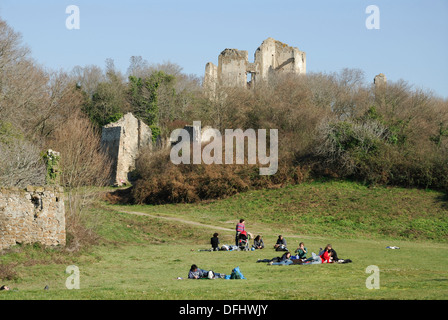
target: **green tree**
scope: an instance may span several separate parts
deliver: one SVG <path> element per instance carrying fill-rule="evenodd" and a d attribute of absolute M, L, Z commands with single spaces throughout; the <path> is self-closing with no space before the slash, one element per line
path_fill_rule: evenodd
<path fill-rule="evenodd" d="M 90 93 L 84 90 L 88 89 L 82 87 L 82 83 L 80 89 L 84 91 L 86 102 L 83 107 L 83 110 L 88 116 L 94 125 L 100 127 L 119 120 L 128 109 L 127 96 L 127 85 L 121 73 L 115 70 L 115 67 L 112 59 L 106 59 L 106 75 L 102 82 L 97 83 L 90 97 Z"/>
<path fill-rule="evenodd" d="M 171 87 L 175 95 L 174 87 L 175 77 L 171 75 L 167 74 L 162 71 L 153 72 L 148 78 L 142 78 L 134 76 L 129 76 L 129 83 L 128 94 L 129 102 L 134 114 L 150 126 L 153 131 L 153 139 L 155 140 L 161 131 L 159 127 L 159 88 L 162 86 Z"/>

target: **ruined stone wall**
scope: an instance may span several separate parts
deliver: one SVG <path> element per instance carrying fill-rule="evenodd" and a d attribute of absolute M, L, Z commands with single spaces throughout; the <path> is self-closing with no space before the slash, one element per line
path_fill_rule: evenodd
<path fill-rule="evenodd" d="M 24 189 L 11 188 L 5 189 L 0 189 L 0 250 L 6 249 L 16 244 L 37 243 L 50 246 L 61 245 L 65 245 L 66 241 L 64 195 L 62 187 L 54 186 L 47 186 L 45 187 L 28 187 Z"/>
<path fill-rule="evenodd" d="M 206 64 L 206 69 L 204 79 L 204 87 L 207 91 L 208 92 L 215 92 L 217 88 L 218 78 L 218 67 L 212 63 L 210 62 Z"/>
<path fill-rule="evenodd" d="M 381 87 L 386 85 L 387 84 L 387 80 L 386 76 L 383 73 L 379 73 L 381 74 L 376 75 L 374 79 L 374 85 L 377 87 Z"/>
<path fill-rule="evenodd" d="M 255 81 L 265 80 L 269 80 L 269 77 L 276 72 L 281 73 L 306 74 L 306 54 L 298 49 L 271 38 L 267 38 L 255 52 L 255 63 L 258 67 L 255 73 Z"/>
<path fill-rule="evenodd" d="M 152 133 L 150 128 L 140 120 L 134 117 L 132 113 L 128 113 L 122 118 L 116 122 L 105 126 L 102 129 L 101 145 L 107 152 L 112 161 L 112 171 L 111 184 L 122 185 L 129 181 L 128 173 L 135 168 L 135 161 L 138 156 L 140 150 L 145 147 L 152 147 Z"/>
<path fill-rule="evenodd" d="M 240 87 L 244 88 L 247 84 L 247 77 L 246 72 L 248 61 L 248 52 L 234 49 L 226 49 L 221 53 L 219 57 L 218 74 L 218 85 L 226 87 Z"/>

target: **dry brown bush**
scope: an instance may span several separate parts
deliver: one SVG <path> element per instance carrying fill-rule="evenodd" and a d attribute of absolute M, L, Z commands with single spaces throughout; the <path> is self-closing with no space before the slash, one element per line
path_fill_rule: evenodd
<path fill-rule="evenodd" d="M 95 244 L 99 239 L 92 228 L 95 228 L 95 222 L 88 217 L 87 213 L 96 198 L 97 192 L 94 187 L 106 186 L 109 179 L 111 164 L 110 160 L 101 148 L 99 133 L 85 115 L 78 111 L 73 113 L 63 126 L 59 126 L 47 141 L 47 147 L 60 152 L 61 157 L 60 164 L 60 182 L 66 189 L 66 198 L 65 202 L 66 210 L 67 240 L 67 250 L 74 251 L 91 244 Z M 91 227 L 86 227 L 88 219 Z"/>
<path fill-rule="evenodd" d="M 136 162 L 136 168 L 139 178 L 131 189 L 131 197 L 126 193 L 114 193 L 114 197 L 108 199 L 120 203 L 120 196 L 124 197 L 133 202 L 141 204 L 188 203 L 211 199 L 222 199 L 251 189 L 270 188 L 276 188 L 292 183 L 298 183 L 307 180 L 309 169 L 291 166 L 292 155 L 283 157 L 279 164 L 277 174 L 270 176 L 261 176 L 259 172 L 260 164 L 247 164 L 247 153 L 245 157 L 245 164 L 241 165 L 237 164 L 186 164 L 176 165 L 171 162 L 169 149 L 154 153 L 148 150 L 140 155 Z M 223 150 L 223 160 L 225 155 L 225 150 Z"/>
<path fill-rule="evenodd" d="M 47 148 L 60 152 L 61 156 L 60 165 L 61 173 L 60 177 L 61 185 L 68 188 L 76 188 L 86 186 L 104 186 L 107 182 L 109 178 L 111 165 L 110 160 L 101 148 L 100 135 L 86 116 L 79 111 L 73 113 L 65 122 L 64 124 L 58 127 L 47 141 Z"/>
<path fill-rule="evenodd" d="M 8 264 L 0 263 L 0 280 L 4 280 L 11 281 L 18 279 L 18 275 L 15 267 L 17 266 L 17 263 L 12 263 Z"/>

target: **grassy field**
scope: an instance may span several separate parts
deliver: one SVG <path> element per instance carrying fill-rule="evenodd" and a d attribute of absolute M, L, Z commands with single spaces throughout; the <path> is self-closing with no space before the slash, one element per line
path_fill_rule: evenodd
<path fill-rule="evenodd" d="M 8 284 L 14 290 L 0 293 L 0 299 L 142 299 L 161 300 L 246 299 L 269 300 L 336 299 L 448 299 L 448 262 L 447 237 L 448 227 L 447 202 L 443 193 L 433 191 L 395 188 L 369 188 L 352 182 L 316 182 L 274 190 L 253 191 L 226 199 L 205 203 L 156 206 L 118 206 L 99 203 L 90 213 L 90 224 L 102 238 L 101 244 L 74 254 L 33 246 L 19 247 L 0 257 L 3 266 L 13 266 L 15 277 L 11 280 L 2 280 L 2 284 Z M 348 264 L 272 266 L 262 263 L 256 263 L 257 259 L 272 258 L 280 254 L 271 249 L 279 233 L 287 239 L 289 249 L 294 250 L 302 240 L 311 253 L 330 242 L 340 257 L 354 261 Z M 233 244 L 235 220 L 245 217 L 249 232 L 263 235 L 267 249 L 246 252 L 207 252 L 197 250 L 209 248 L 209 239 L 214 232 L 220 233 L 221 244 Z M 238 265 L 247 280 L 186 280 L 190 264 L 197 264 L 200 268 L 228 274 Z M 67 290 L 65 286 L 67 276 L 65 268 L 73 264 L 80 268 L 80 290 Z M 372 265 L 379 266 L 380 289 L 366 289 L 366 268 Z M 400 250 L 389 250 L 385 246 L 399 246 Z M 51 290 L 42 290 L 48 284 Z"/>

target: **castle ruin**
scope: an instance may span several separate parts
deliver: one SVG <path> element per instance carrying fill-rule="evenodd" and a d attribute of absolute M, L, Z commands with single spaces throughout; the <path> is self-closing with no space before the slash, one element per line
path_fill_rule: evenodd
<path fill-rule="evenodd" d="M 253 63 L 249 62 L 248 57 L 248 51 L 233 49 L 226 49 L 222 51 L 218 58 L 218 66 L 210 62 L 206 64 L 204 80 L 204 89 L 210 92 L 215 92 L 218 87 L 255 88 L 260 82 L 267 81 L 274 75 L 278 73 L 306 74 L 306 53 L 272 38 L 267 38 L 255 52 Z"/>
<path fill-rule="evenodd" d="M 50 246 L 61 245 L 66 245 L 65 213 L 64 202 L 64 191 L 62 187 L 56 186 L 35 187 L 30 186 L 25 189 L 11 188 L 0 188 L 0 250 L 6 249 L 17 244 L 24 244 L 39 243 Z"/>
<path fill-rule="evenodd" d="M 112 168 L 111 185 L 116 185 L 121 186 L 129 182 L 129 173 L 135 168 L 135 161 L 142 149 L 146 147 L 152 148 L 152 132 L 148 125 L 135 117 L 132 113 L 128 113 L 116 122 L 106 125 L 102 129 L 101 145 L 108 154 L 112 161 Z"/>
<path fill-rule="evenodd" d="M 387 80 L 386 76 L 382 73 L 376 75 L 374 79 L 374 84 L 377 88 L 385 86 L 387 84 Z"/>

